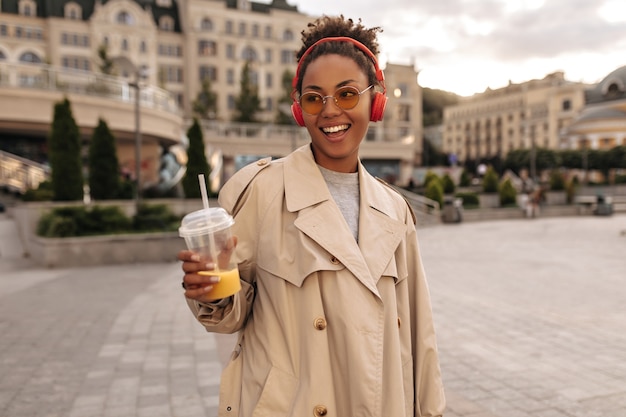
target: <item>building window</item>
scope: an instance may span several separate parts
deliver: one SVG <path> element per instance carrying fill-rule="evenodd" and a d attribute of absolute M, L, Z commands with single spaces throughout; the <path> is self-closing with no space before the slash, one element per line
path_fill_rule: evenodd
<path fill-rule="evenodd" d="M 170 16 L 162 16 L 159 20 L 159 28 L 163 31 L 167 32 L 171 32 L 174 31 L 174 21 L 172 17 Z"/>
<path fill-rule="evenodd" d="M 163 66 L 160 71 L 161 75 L 161 80 L 165 82 L 174 83 L 183 83 L 183 71 L 181 67 L 175 66 Z"/>
<path fill-rule="evenodd" d="M 116 19 L 117 23 L 125 25 L 134 25 L 134 20 L 132 16 L 128 12 L 124 11 L 123 11 L 118 14 Z"/>
<path fill-rule="evenodd" d="M 257 24 L 253 24 L 252 29 L 252 35 L 255 39 L 256 38 L 259 36 L 259 25 Z"/>
<path fill-rule="evenodd" d="M 273 78 L 272 73 L 267 73 L 265 79 L 266 77 L 266 87 L 269 88 L 273 87 Z"/>
<path fill-rule="evenodd" d="M 140 52 L 142 53 L 146 53 L 147 51 L 147 46 L 146 42 L 142 40 L 140 44 Z"/>
<path fill-rule="evenodd" d="M 563 111 L 567 111 L 571 110 L 572 106 L 571 104 L 571 100 L 567 99 L 562 101 L 562 109 Z"/>
<path fill-rule="evenodd" d="M 253 62 L 257 61 L 257 54 L 255 50 L 251 47 L 245 47 L 242 52 L 242 59 L 246 61 Z"/>
<path fill-rule="evenodd" d="M 226 49 L 226 54 L 227 58 L 232 59 L 236 58 L 235 57 L 235 49 L 233 44 L 227 44 Z"/>
<path fill-rule="evenodd" d="M 247 28 L 245 22 L 240 22 L 239 25 L 239 35 L 241 36 L 245 36 Z"/>
<path fill-rule="evenodd" d="M 213 25 L 212 21 L 208 18 L 204 18 L 201 22 L 201 30 L 206 31 L 212 31 L 213 29 Z"/>
<path fill-rule="evenodd" d="M 198 54 L 201 56 L 215 56 L 217 53 L 217 44 L 213 41 L 204 40 L 200 40 L 198 43 Z"/>
<path fill-rule="evenodd" d="M 272 36 L 272 27 L 270 26 L 266 26 L 264 32 L 264 36 L 266 39 L 270 39 Z"/>
<path fill-rule="evenodd" d="M 217 81 L 217 71 L 216 67 L 212 66 L 200 66 L 199 71 L 199 81 L 204 81 L 202 80 L 208 79 L 213 82 Z"/>
<path fill-rule="evenodd" d="M 267 63 L 271 63 L 272 61 L 272 55 L 273 57 L 272 49 L 269 48 L 265 50 L 265 62 Z"/>
<path fill-rule="evenodd" d="M 82 17 L 82 10 L 81 6 L 74 2 L 70 2 L 65 5 L 64 12 L 64 14 L 65 18 L 73 20 L 80 20 Z"/>
<path fill-rule="evenodd" d="M 404 105 L 404 104 L 398 106 L 398 121 L 406 122 L 410 122 L 411 120 L 411 116 L 410 118 L 411 112 L 411 106 L 409 105 Z"/>
<path fill-rule="evenodd" d="M 43 62 L 42 61 L 40 57 L 34 53 L 30 52 L 25 52 L 27 53 L 23 53 L 19 58 L 20 63 L 21 62 L 30 63 L 34 63 L 38 64 Z"/>
<path fill-rule="evenodd" d="M 18 7 L 19 11 L 19 14 L 23 16 L 36 16 L 37 12 L 37 9 L 36 2 L 32 0 L 20 0 L 19 3 Z"/>
<path fill-rule="evenodd" d="M 235 108 L 235 97 L 231 94 L 229 94 L 227 100 L 227 105 L 229 110 L 234 110 Z"/>
<path fill-rule="evenodd" d="M 128 49 L 128 41 L 127 39 L 123 39 L 122 42 L 121 48 L 123 51 L 127 51 Z"/>
<path fill-rule="evenodd" d="M 8 26 L 5 24 L 0 24 L 0 36 L 8 36 Z"/>
<path fill-rule="evenodd" d="M 234 70 L 229 68 L 228 70 L 227 68 L 227 75 L 226 73 L 227 79 L 227 84 L 230 85 L 234 85 L 235 81 Z"/>
<path fill-rule="evenodd" d="M 83 57 L 67 56 L 63 56 L 62 59 L 62 65 L 64 68 L 80 70 L 86 71 L 90 71 L 90 64 L 89 59 Z"/>
<path fill-rule="evenodd" d="M 293 51 L 291 50 L 282 50 L 281 53 L 281 63 L 284 64 L 294 64 L 295 62 L 295 55 Z"/>
<path fill-rule="evenodd" d="M 294 39 L 294 35 L 292 31 L 288 29 L 283 32 L 283 40 L 286 41 L 291 41 Z"/>
<path fill-rule="evenodd" d="M 264 110 L 267 111 L 272 111 L 273 109 L 273 102 L 272 98 L 268 97 L 266 100 L 266 105 Z"/>
<path fill-rule="evenodd" d="M 232 34 L 233 30 L 233 22 L 229 20 L 227 20 L 225 26 L 225 32 L 228 34 Z"/>

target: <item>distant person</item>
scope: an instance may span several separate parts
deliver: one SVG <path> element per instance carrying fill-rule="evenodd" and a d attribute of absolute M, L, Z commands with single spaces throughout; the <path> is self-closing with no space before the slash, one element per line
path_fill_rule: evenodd
<path fill-rule="evenodd" d="M 214 266 L 199 262 L 196 254 L 185 250 L 178 254 L 184 273 L 183 284 L 191 311 L 209 332 L 240 333 L 237 346 L 221 378 L 219 416 L 346 417 L 403 417 L 442 416 L 445 404 L 429 294 L 417 240 L 414 214 L 401 195 L 366 172 L 359 158 L 359 149 L 371 121 L 382 120 L 386 101 L 384 79 L 377 62 L 379 28 L 368 28 L 342 16 L 319 18 L 302 31 L 303 45 L 297 54 L 298 66 L 293 83 L 293 114 L 298 123 L 306 127 L 312 141 L 281 160 L 256 162 L 238 171 L 221 190 L 218 203 L 235 217 L 236 248 L 233 255 L 239 266 L 242 290 L 233 297 L 215 300 L 206 297 L 217 279 L 197 274 Z"/>

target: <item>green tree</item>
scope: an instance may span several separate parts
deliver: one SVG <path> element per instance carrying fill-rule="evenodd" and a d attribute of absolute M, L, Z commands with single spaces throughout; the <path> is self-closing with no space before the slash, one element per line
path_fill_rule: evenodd
<path fill-rule="evenodd" d="M 113 75 L 114 71 L 114 64 L 113 60 L 109 57 L 108 52 L 108 48 L 104 43 L 98 47 L 97 53 L 100 61 L 99 64 L 99 68 L 100 72 L 106 75 Z"/>
<path fill-rule="evenodd" d="M 100 119 L 98 124 L 92 136 L 89 148 L 89 179 L 88 177 L 91 197 L 96 200 L 106 200 L 119 198 L 120 183 L 119 170 L 119 164 L 116 151 L 115 140 L 107 124 L 104 120 Z"/>
<path fill-rule="evenodd" d="M 51 133 L 48 140 L 49 157 L 53 195 L 53 201 L 74 201 L 83 199 L 83 178 L 81 158 L 81 145 L 79 131 L 72 113 L 69 100 L 65 98 L 60 102 L 55 103 Z"/>
<path fill-rule="evenodd" d="M 497 173 L 493 167 L 489 166 L 483 178 L 482 184 L 483 192 L 488 193 L 497 193 L 499 190 L 499 178 Z"/>
<path fill-rule="evenodd" d="M 295 123 L 290 110 L 293 101 L 291 94 L 293 89 L 292 84 L 292 80 L 295 74 L 291 71 L 287 69 L 283 73 L 281 80 L 282 94 L 278 101 L 278 107 L 275 119 L 275 123 L 279 125 L 291 125 Z"/>
<path fill-rule="evenodd" d="M 443 196 L 444 198 L 443 188 L 440 181 L 438 177 L 428 182 L 425 189 L 424 196 L 428 198 L 438 202 L 440 207 L 444 206 L 443 205 Z"/>
<path fill-rule="evenodd" d="M 207 188 L 207 191 L 211 192 L 208 180 L 210 173 L 210 169 L 205 152 L 205 148 L 202 130 L 197 119 L 194 118 L 193 123 L 186 133 L 189 140 L 189 145 L 187 151 L 188 158 L 187 169 L 182 181 L 183 191 L 186 198 L 197 198 L 201 197 L 201 192 L 198 179 L 198 174 L 204 174 Z"/>
<path fill-rule="evenodd" d="M 451 176 L 447 173 L 442 177 L 442 183 L 443 189 L 445 194 L 453 194 L 455 190 L 456 187 L 454 182 Z"/>
<path fill-rule="evenodd" d="M 257 122 L 255 114 L 262 110 L 260 104 L 260 100 L 257 87 L 251 80 L 251 75 L 250 62 L 246 61 L 241 73 L 240 89 L 240 93 L 235 100 L 235 117 L 232 121 L 244 123 L 253 123 Z"/>
<path fill-rule="evenodd" d="M 202 81 L 202 86 L 201 90 L 198 94 L 196 99 L 192 104 L 192 111 L 201 119 L 217 119 L 217 94 L 212 89 L 211 81 L 209 77 L 204 77 Z"/>
<path fill-rule="evenodd" d="M 500 187 L 499 193 L 501 206 L 508 206 L 515 205 L 516 203 L 517 192 L 510 178 L 506 178 L 502 183 Z"/>

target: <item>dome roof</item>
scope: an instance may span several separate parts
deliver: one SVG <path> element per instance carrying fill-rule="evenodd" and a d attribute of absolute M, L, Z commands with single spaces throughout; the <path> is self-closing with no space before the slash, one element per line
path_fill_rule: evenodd
<path fill-rule="evenodd" d="M 598 103 L 626 98 L 626 66 L 622 66 L 609 74 L 601 81 L 591 89 L 586 90 L 585 94 L 586 102 L 589 104 L 594 103 Z"/>

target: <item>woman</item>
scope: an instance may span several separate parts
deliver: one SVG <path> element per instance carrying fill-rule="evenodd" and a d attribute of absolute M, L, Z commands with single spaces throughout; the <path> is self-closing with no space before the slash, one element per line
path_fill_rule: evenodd
<path fill-rule="evenodd" d="M 183 264 L 185 293 L 191 310 L 208 331 L 224 333 L 240 332 L 239 342 L 221 378 L 219 416 L 316 416 L 353 417 L 442 416 L 445 402 L 439 368 L 430 301 L 417 241 L 413 212 L 399 194 L 367 173 L 357 156 L 370 122 L 382 119 L 386 100 L 383 74 L 376 62 L 378 28 L 369 29 L 342 16 L 319 18 L 302 33 L 303 46 L 297 55 L 299 64 L 294 80 L 293 113 L 297 122 L 307 128 L 312 142 L 277 161 L 262 160 L 237 172 L 220 191 L 219 205 L 234 215 L 237 245 L 233 255 L 239 266 L 243 289 L 233 297 L 211 301 L 206 295 L 216 280 L 196 273 L 213 267 L 202 263 L 189 250 L 178 253 Z"/>

